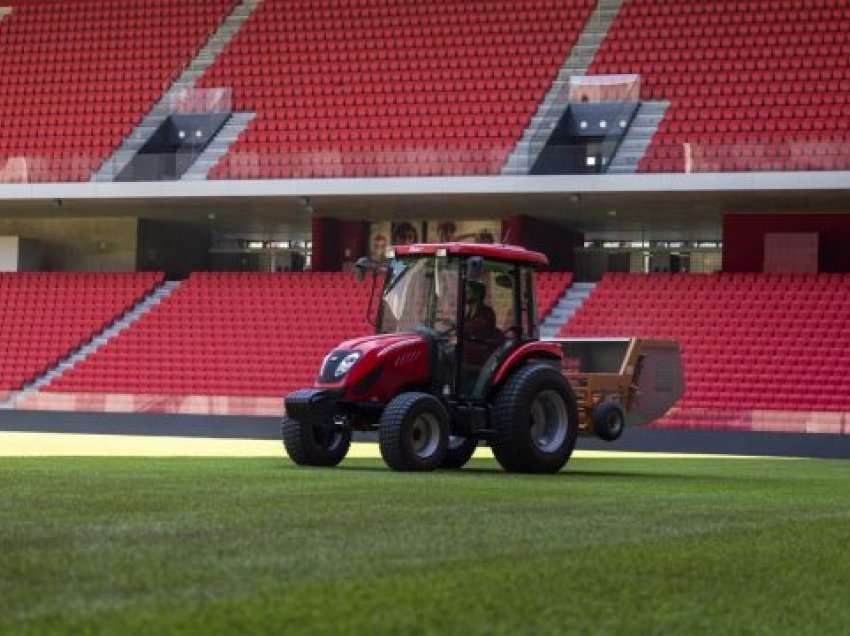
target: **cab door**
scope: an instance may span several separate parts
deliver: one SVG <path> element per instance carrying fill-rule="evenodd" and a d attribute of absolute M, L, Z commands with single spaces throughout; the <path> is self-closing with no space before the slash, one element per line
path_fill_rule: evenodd
<path fill-rule="evenodd" d="M 460 335 L 460 358 L 459 395 L 464 398 L 481 399 L 489 386 L 489 380 L 500 362 L 526 335 L 524 311 L 521 306 L 522 286 L 521 268 L 516 264 L 497 261 L 484 260 L 479 274 L 474 281 L 467 276 L 464 281 L 462 329 Z"/>

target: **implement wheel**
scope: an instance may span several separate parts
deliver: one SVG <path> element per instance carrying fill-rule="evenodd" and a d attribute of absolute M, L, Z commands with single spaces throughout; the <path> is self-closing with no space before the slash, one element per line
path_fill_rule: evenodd
<path fill-rule="evenodd" d="M 290 459 L 297 465 L 330 467 L 338 465 L 345 457 L 350 447 L 351 439 L 351 431 L 349 427 L 334 422 L 332 426 L 326 426 L 322 423 L 301 422 L 287 416 L 283 418 L 282 429 L 282 437 L 285 449 Z"/>
<path fill-rule="evenodd" d="M 557 368 L 541 363 L 533 363 L 520 368 L 512 374 L 498 392 L 493 409 L 493 421 L 494 435 L 491 445 L 495 457 L 504 469 L 511 472 L 556 473 L 565 465 L 574 449 L 578 432 L 578 413 L 575 397 L 567 381 Z"/>
<path fill-rule="evenodd" d="M 398 395 L 385 408 L 379 423 L 379 444 L 381 454 L 386 464 L 392 469 L 402 471 L 430 471 L 439 467 L 443 461 L 448 447 L 448 414 L 440 401 L 430 394 L 418 392 L 411 392 Z"/>
<path fill-rule="evenodd" d="M 625 422 L 622 410 L 617 404 L 609 402 L 597 404 L 592 413 L 593 431 L 601 439 L 605 441 L 612 442 L 621 437 L 625 427 Z"/>

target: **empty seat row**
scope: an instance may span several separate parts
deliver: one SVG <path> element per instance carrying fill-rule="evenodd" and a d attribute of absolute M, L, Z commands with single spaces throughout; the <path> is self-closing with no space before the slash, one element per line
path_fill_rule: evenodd
<path fill-rule="evenodd" d="M 85 181 L 120 144 L 122 140 L 152 107 L 234 6 L 236 0 L 183 0 L 177 3 L 166 0 L 59 0 L 50 2 L 14 2 L 12 12 L 0 21 L 0 65 L 5 70 L 0 77 L 0 137 L 5 140 L 2 153 L 13 158 L 13 163 L 0 159 L 0 182 Z M 67 135 L 44 129 L 50 113 L 68 113 L 64 123 Z M 75 153 L 87 159 L 75 164 L 49 161 L 57 154 Z M 84 104 L 82 109 L 69 109 L 71 103 Z M 115 102 L 126 105 L 116 110 Z"/>
<path fill-rule="evenodd" d="M 590 0 L 569 0 L 557 3 L 540 0 L 526 0 L 521 3 L 404 3 L 388 5 L 381 0 L 367 0 L 351 4 L 325 0 L 314 2 L 302 13 L 283 0 L 266 0 L 260 4 L 222 55 L 198 82 L 202 87 L 233 86 L 235 104 L 258 115 L 209 174 L 213 178 L 262 178 L 479 174 L 498 173 L 578 36 L 595 4 Z M 451 150 L 467 139 L 482 140 L 486 157 L 460 161 L 450 156 L 393 161 L 341 162 L 331 166 L 313 165 L 321 151 L 350 140 L 356 152 L 372 139 L 409 140 L 438 138 Z M 456 108 L 457 129 L 434 128 L 405 107 L 398 109 L 396 118 L 385 119 L 392 105 L 386 98 L 352 105 L 351 110 L 329 114 L 341 124 L 316 126 L 316 112 L 327 107 L 331 98 L 339 95 L 342 88 L 350 95 L 412 96 L 441 93 Z M 284 129 L 293 133 L 286 138 L 307 144 L 306 152 L 315 151 L 308 164 L 279 159 L 293 152 L 284 139 L 266 136 L 263 131 Z M 351 128 L 350 122 L 376 123 L 375 134 L 335 136 L 327 131 Z M 506 112 L 496 103 L 512 103 L 515 120 L 508 125 L 484 114 L 480 105 L 487 105 L 487 112 Z M 297 101 L 284 107 L 275 102 L 285 86 L 290 92 L 300 91 Z M 248 164 L 238 160 L 245 154 L 254 155 Z"/>
<path fill-rule="evenodd" d="M 341 340 L 369 333 L 372 329 L 366 318 L 370 285 L 357 283 L 348 273 L 241 274 L 195 273 L 167 298 L 129 328 L 48 386 L 48 391 L 63 392 L 163 394 L 176 395 L 232 395 L 281 396 L 294 389 L 312 383 L 324 355 Z M 541 273 L 537 280 L 538 314 L 542 320 L 570 285 L 570 273 Z"/>
<path fill-rule="evenodd" d="M 127 274 L 75 273 L 0 273 L 0 381 L 0 390 L 16 390 L 34 379 L 89 340 L 152 291 L 162 280 L 162 275 L 154 273 Z"/>
<path fill-rule="evenodd" d="M 643 100 L 666 100 L 671 103 L 638 168 L 644 172 L 687 172 L 785 170 L 850 170 L 850 139 L 839 138 L 831 148 L 806 147 L 806 142 L 820 142 L 824 131 L 850 133 L 850 121 L 842 109 L 833 113 L 832 106 L 850 103 L 850 13 L 844 0 L 788 0 L 781 9 L 771 9 L 771 3 L 755 3 L 745 0 L 706 3 L 699 0 L 633 0 L 623 5 L 588 70 L 592 74 L 640 73 Z M 665 147 L 706 144 L 702 134 L 729 134 L 729 138 L 719 143 L 729 146 L 729 158 L 673 157 L 665 152 Z M 787 143 L 792 140 L 796 145 L 789 153 Z M 767 150 L 746 151 L 752 145 Z"/>

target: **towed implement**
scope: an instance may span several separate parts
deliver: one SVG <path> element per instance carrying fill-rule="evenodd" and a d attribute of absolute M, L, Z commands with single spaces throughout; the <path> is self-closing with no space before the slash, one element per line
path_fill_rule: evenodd
<path fill-rule="evenodd" d="M 361 258 L 356 269 L 362 279 L 371 270 L 373 290 L 380 270 L 384 275 L 373 335 L 344 341 L 325 357 L 314 385 L 286 396 L 282 435 L 287 454 L 298 465 L 335 466 L 347 455 L 353 431 L 377 431 L 381 454 L 387 465 L 396 470 L 417 471 L 463 467 L 480 443 L 489 444 L 498 462 L 507 471 L 549 473 L 559 471 L 569 459 L 580 433 L 614 441 L 628 425 L 642 425 L 664 414 L 682 394 L 683 385 L 678 345 L 674 342 L 634 339 L 539 339 L 534 288 L 534 270 L 547 264 L 546 256 L 514 246 L 448 243 L 391 247 L 385 264 L 375 265 Z"/>

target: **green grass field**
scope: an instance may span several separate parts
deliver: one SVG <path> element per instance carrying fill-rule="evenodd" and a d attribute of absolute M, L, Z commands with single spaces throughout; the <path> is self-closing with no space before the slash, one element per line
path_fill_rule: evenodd
<path fill-rule="evenodd" d="M 522 476 L 501 474 L 491 460 L 476 460 L 471 470 L 420 475 L 390 473 L 376 460 L 350 460 L 337 470 L 297 469 L 283 459 L 0 459 L 0 631 L 11 633 L 200 633 L 568 633 L 849 633 L 850 616 L 850 463 L 806 460 L 577 458 L 558 476 Z"/>

